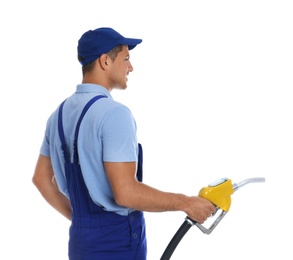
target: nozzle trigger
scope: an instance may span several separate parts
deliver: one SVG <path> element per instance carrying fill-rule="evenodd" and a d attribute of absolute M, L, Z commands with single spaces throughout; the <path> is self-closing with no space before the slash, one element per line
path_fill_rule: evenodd
<path fill-rule="evenodd" d="M 204 227 L 203 225 L 197 222 L 193 223 L 205 234 L 211 234 L 212 232 L 219 223 L 223 218 L 226 214 L 227 212 L 223 210 L 222 211 L 218 217 L 216 219 L 210 226 L 209 228 Z M 213 216 L 216 214 L 214 213 L 211 215 Z"/>

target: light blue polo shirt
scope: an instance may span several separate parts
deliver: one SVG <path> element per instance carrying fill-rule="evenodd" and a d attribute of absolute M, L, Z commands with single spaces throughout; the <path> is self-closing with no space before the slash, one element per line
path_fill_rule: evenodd
<path fill-rule="evenodd" d="M 73 142 L 76 125 L 82 110 L 88 101 L 93 97 L 97 95 L 105 95 L 109 98 L 103 98 L 96 101 L 89 109 L 81 122 L 78 139 L 78 151 L 81 168 L 85 182 L 88 188 L 91 197 L 94 202 L 108 211 L 114 212 L 121 215 L 128 215 L 132 210 L 118 205 L 115 203 L 113 194 L 104 169 L 103 162 L 137 162 L 138 154 L 138 147 L 136 131 L 136 123 L 130 110 L 124 105 L 118 102 L 114 101 L 111 95 L 104 87 L 93 84 L 78 84 L 76 90 L 76 92 L 67 99 L 63 108 L 63 125 L 66 142 L 70 148 L 71 160 L 72 158 Z M 64 165 L 64 159 L 58 131 L 58 108 L 48 119 L 44 137 L 40 152 L 42 155 L 50 157 L 59 189 L 65 196 L 69 197 L 65 176 Z"/>

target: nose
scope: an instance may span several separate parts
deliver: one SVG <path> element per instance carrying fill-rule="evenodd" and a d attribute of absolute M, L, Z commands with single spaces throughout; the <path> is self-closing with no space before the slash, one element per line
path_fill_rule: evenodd
<path fill-rule="evenodd" d="M 128 65 L 129 72 L 132 72 L 133 71 L 133 67 L 130 61 L 129 62 L 129 67 Z"/>

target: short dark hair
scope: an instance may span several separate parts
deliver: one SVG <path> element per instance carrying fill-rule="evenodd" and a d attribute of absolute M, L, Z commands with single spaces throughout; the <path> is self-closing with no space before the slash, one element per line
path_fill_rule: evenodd
<path fill-rule="evenodd" d="M 110 58 L 113 62 L 115 60 L 118 54 L 122 49 L 123 45 L 120 44 L 115 47 L 107 53 L 106 53 Z M 83 76 L 86 73 L 91 72 L 95 65 L 97 59 L 83 66 L 82 65 L 82 70 Z M 84 58 L 79 55 L 78 56 L 78 60 L 81 61 L 84 59 Z"/>

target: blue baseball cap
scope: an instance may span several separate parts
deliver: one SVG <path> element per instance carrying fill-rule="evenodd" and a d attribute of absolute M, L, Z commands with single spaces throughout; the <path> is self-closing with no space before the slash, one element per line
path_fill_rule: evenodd
<path fill-rule="evenodd" d="M 129 50 L 133 49 L 138 44 L 142 42 L 142 39 L 128 38 L 123 37 L 123 36 L 113 29 L 107 27 L 104 27 L 93 30 L 90 30 L 84 33 L 79 40 L 77 49 L 79 57 L 80 55 L 83 59 L 80 62 L 82 66 L 83 66 L 99 58 L 103 54 L 107 53 L 115 47 L 120 44 L 127 45 Z"/>

